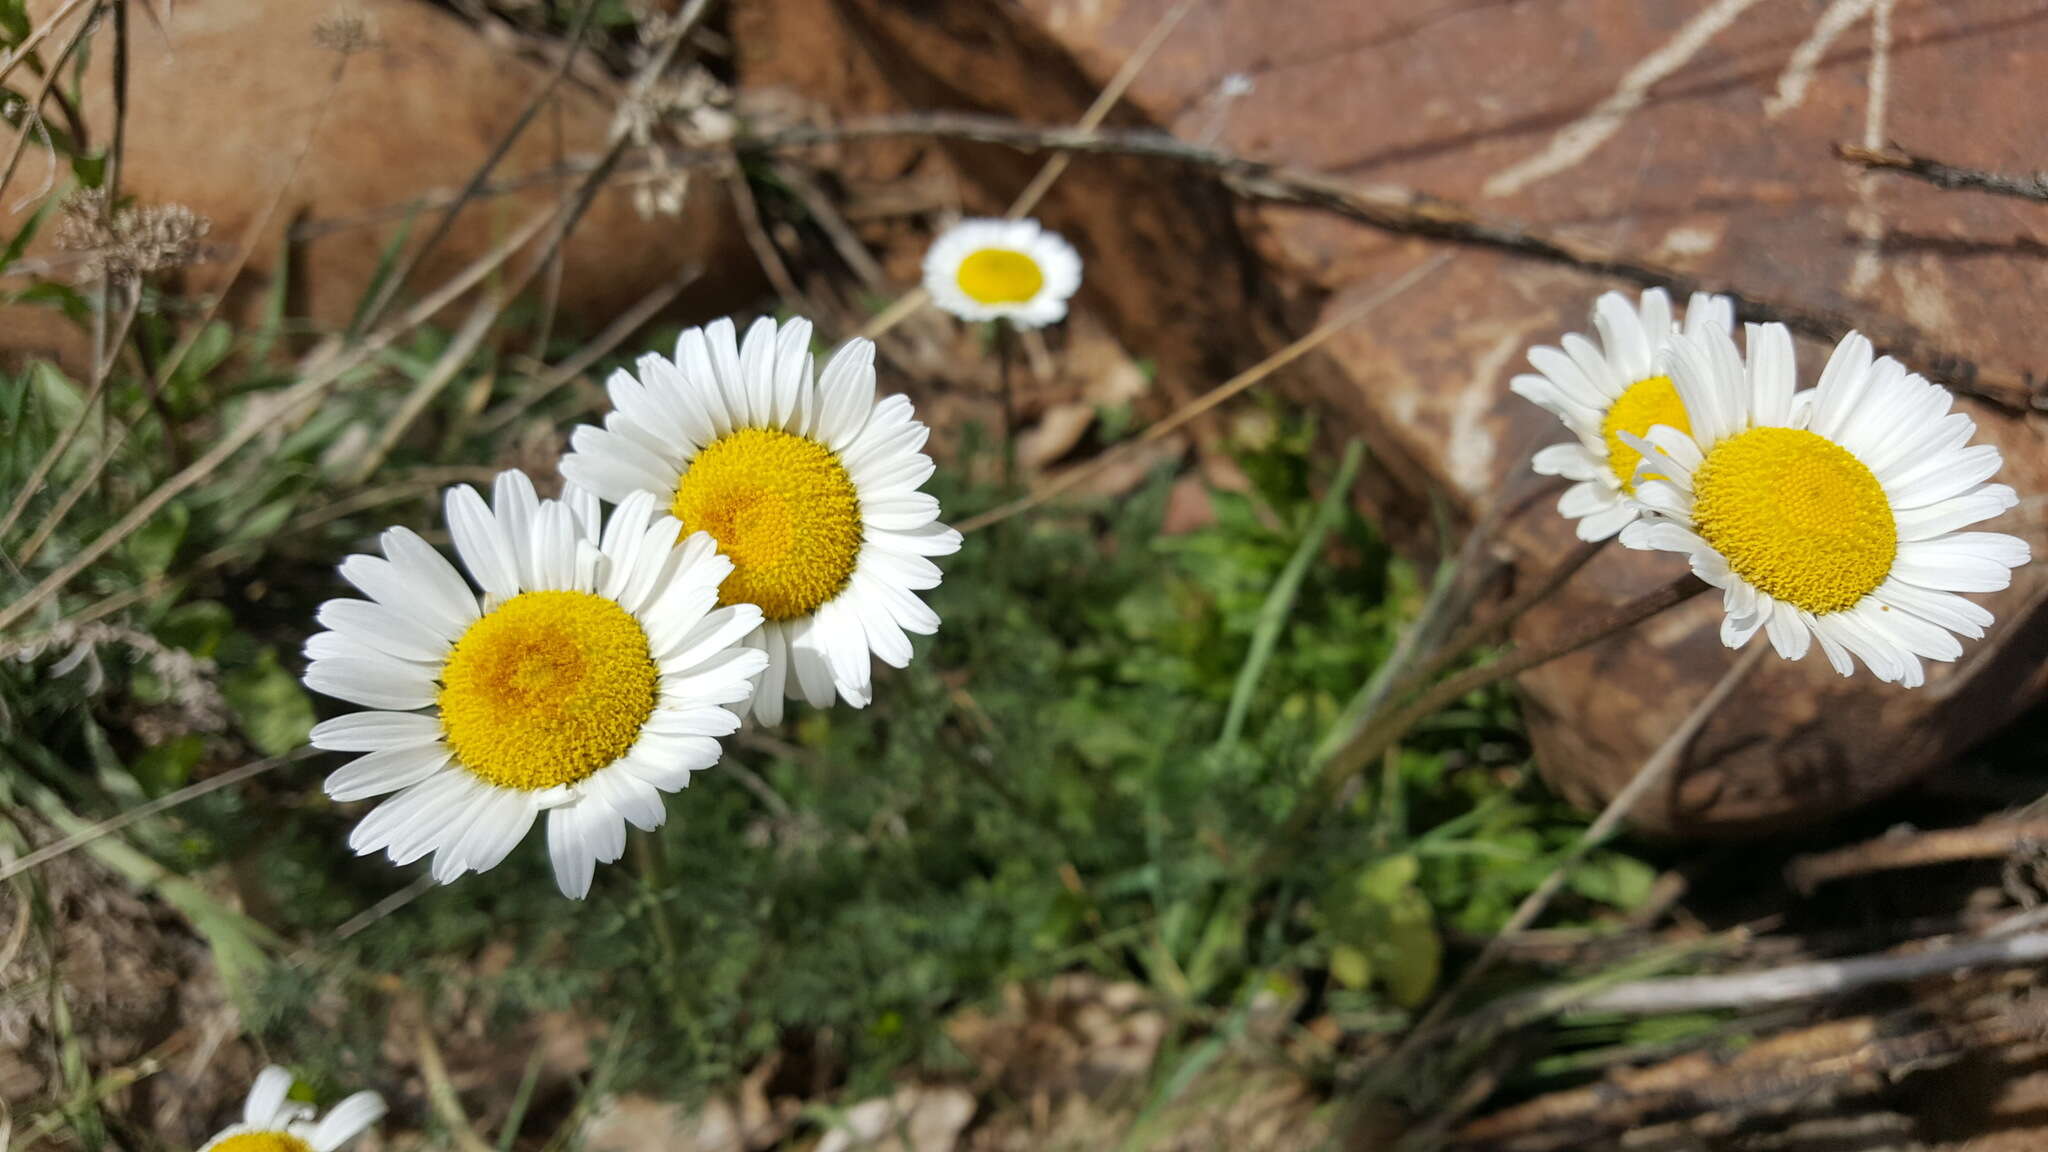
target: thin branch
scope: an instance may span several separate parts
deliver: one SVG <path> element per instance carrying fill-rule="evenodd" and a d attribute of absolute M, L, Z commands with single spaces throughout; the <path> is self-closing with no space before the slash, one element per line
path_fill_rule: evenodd
<path fill-rule="evenodd" d="M 360 330 L 372 329 L 420 262 L 445 240 L 465 204 L 478 195 L 493 172 L 567 76 L 585 42 L 587 29 L 599 5 L 597 0 L 584 0 L 568 35 L 568 45 L 559 62 L 484 159 L 424 240 L 405 254 L 362 313 Z"/>
<path fill-rule="evenodd" d="M 1689 573 L 1650 591 L 1546 645 L 1535 645 L 1510 652 L 1499 660 L 1441 681 L 1405 707 L 1369 722 L 1336 749 L 1323 764 L 1315 782 L 1298 798 L 1254 866 L 1255 874 L 1269 876 L 1302 845 L 1306 832 L 1347 780 L 1391 749 L 1418 723 L 1474 691 L 1574 652 L 1628 629 L 1704 591 L 1709 586 Z"/>
<path fill-rule="evenodd" d="M 1330 338 L 1442 268 L 1453 256 L 1444 252 L 1414 268 L 1352 306 L 1343 309 L 1316 328 L 1245 371 L 1176 410 L 1173 414 L 1148 427 L 1143 434 L 1118 446 L 1124 451 L 1160 440 L 1325 343 Z M 1106 451 L 1091 462 L 1070 469 L 1032 494 L 970 518 L 957 526 L 963 534 L 974 532 L 1049 502 L 1114 466 L 1124 453 L 1114 449 Z"/>
<path fill-rule="evenodd" d="M 1178 4 L 1161 17 L 1138 48 L 1113 77 L 1075 126 L 1076 132 L 1091 133 L 1096 131 L 1198 0 L 1181 0 Z M 1071 157 L 1063 153 L 1051 157 L 1013 203 L 1005 216 L 1014 220 L 1029 216 L 1070 164 Z"/>
<path fill-rule="evenodd" d="M 21 63 L 32 56 L 37 45 L 58 25 L 78 9 L 89 3 L 97 4 L 98 0 L 68 0 L 65 4 L 45 21 L 34 28 L 26 38 L 0 61 L 0 83 L 4 81 Z"/>
<path fill-rule="evenodd" d="M 1123 64 L 1071 130 L 1084 134 L 1096 131 L 1197 0 L 1182 0 L 1160 18 L 1131 57 Z M 1012 221 L 1030 215 L 1071 163 L 1070 155 L 1062 153 L 1050 157 L 1004 213 Z M 929 291 L 920 283 L 868 322 L 859 335 L 874 340 L 930 301 Z"/>
<path fill-rule="evenodd" d="M 1517 620 L 1537 604 L 1548 599 L 1603 550 L 1608 539 L 1581 544 L 1538 580 L 1532 582 L 1505 604 L 1488 614 L 1472 621 L 1432 653 L 1416 671 L 1403 678 L 1389 694 L 1397 699 L 1411 693 L 1432 680 L 1461 655 L 1503 633 Z"/>
<path fill-rule="evenodd" d="M 1875 149 L 1837 143 L 1835 151 L 1840 159 L 1868 170 L 1888 171 L 1919 179 L 1944 190 L 1971 190 L 2039 202 L 2048 202 L 2048 171 L 2022 175 L 2012 175 L 1951 165 L 1941 161 L 1896 149 Z"/>
<path fill-rule="evenodd" d="M 16 211 L 37 199 L 54 184 L 56 164 L 55 149 L 42 122 L 41 110 L 46 100 L 61 93 L 58 83 L 64 71 L 64 66 L 92 27 L 93 21 L 89 13 L 66 41 L 57 55 L 53 64 L 43 75 L 40 86 L 26 107 L 20 133 L 12 146 L 4 168 L 0 170 L 0 194 L 9 186 L 30 139 L 40 134 L 49 153 L 50 174 L 45 176 L 44 187 L 17 206 Z M 39 128 L 40 133 L 31 130 Z"/>
<path fill-rule="evenodd" d="M 1963 861 L 2005 859 L 2034 845 L 2048 843 L 2048 819 L 2014 820 L 2008 818 L 1988 821 L 1967 827 L 1888 835 L 1838 850 L 1795 857 L 1786 868 L 1786 879 L 1800 893 L 1810 895 L 1819 885 L 1835 880 L 1876 872 Z"/>
<path fill-rule="evenodd" d="M 1766 971 L 1644 980 L 1616 985 L 1581 999 L 1572 1006 L 1575 1011 L 1601 1014 L 1652 1015 L 1723 1009 L 1752 1009 L 1765 1005 L 1795 1003 L 1842 995 L 1864 988 L 1977 969 L 2038 964 L 2048 960 L 2048 931 L 2037 931 L 1906 954 L 1893 953 L 1787 966 Z"/>
<path fill-rule="evenodd" d="M 0 866 L 0 883 L 5 881 L 147 818 L 200 797 L 255 777 L 313 754 L 313 749 L 305 748 L 284 756 L 253 761 L 134 807 L 36 850 L 5 866 Z"/>
<path fill-rule="evenodd" d="M 1857 327 L 1877 343 L 1945 379 L 1951 387 L 2022 411 L 2048 402 L 2048 385 L 2023 372 L 1982 364 L 1930 343 L 1920 332 L 1893 320 L 1853 325 L 1840 316 L 1763 300 L 1734 287 L 1629 257 L 1591 243 L 1478 213 L 1461 203 L 1396 186 L 1356 184 L 1319 173 L 1251 160 L 1224 151 L 1193 145 L 1156 130 L 1087 132 L 1030 125 L 998 117 L 945 113 L 873 118 L 836 126 L 796 128 L 734 142 L 737 149 L 775 149 L 856 139 L 910 136 L 968 139 L 1021 150 L 1145 156 L 1206 169 L 1241 198 L 1321 209 L 1385 231 L 1513 254 L 1685 295 L 1698 290 L 1729 295 L 1741 320 L 1782 323 L 1800 335 L 1832 343 Z"/>
<path fill-rule="evenodd" d="M 692 265 L 681 270 L 678 275 L 659 285 L 622 313 L 597 336 L 532 383 L 526 390 L 485 415 L 477 427 L 478 433 L 489 433 L 503 427 L 560 388 L 577 378 L 645 325 L 701 275 L 701 266 Z"/>

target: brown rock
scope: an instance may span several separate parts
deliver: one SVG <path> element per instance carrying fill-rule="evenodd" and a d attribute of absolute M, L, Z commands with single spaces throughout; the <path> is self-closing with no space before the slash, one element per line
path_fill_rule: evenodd
<path fill-rule="evenodd" d="M 1959 163 L 2024 172 L 2041 164 L 2038 117 L 2013 97 L 2012 79 L 2048 66 L 2048 19 L 2021 0 L 1897 6 L 1882 52 L 1867 16 L 1828 39 L 1830 5 L 1749 0 L 1572 0 L 1557 4 L 1303 1 L 1291 4 L 1198 4 L 1137 81 L 1118 115 L 1259 159 L 1357 180 L 1407 185 L 1811 313 L 1837 314 L 2035 381 L 2043 378 L 2037 299 L 2048 216 L 2037 206 L 1855 173 L 1833 158 L 1837 141 L 1897 141 Z M 1314 322 L 1317 299 L 1369 291 L 1416 264 L 1424 246 L 1310 209 L 1238 206 L 1198 172 L 1128 157 L 1079 158 L 1040 214 L 1075 241 L 1089 263 L 1080 305 L 1108 316 L 1125 348 L 1157 360 L 1166 401 L 1210 386 Z M 1295 370 L 1293 387 L 1341 413 L 1374 447 L 1373 500 L 1397 536 L 1439 490 L 1468 512 L 1530 492 L 1529 451 L 1560 437 L 1549 419 L 1505 391 L 1528 346 L 1581 326 L 1593 298 L 1614 282 L 1566 267 L 1470 249 Z M 1816 656 L 1800 666 L 1769 660 L 1696 741 L 1675 783 L 1637 811 L 1638 826 L 1668 832 L 1727 833 L 1822 816 L 1895 789 L 1993 730 L 2048 688 L 2048 573 L 2037 563 L 1987 604 L 2001 617 L 1994 634 L 1916 692 L 1833 675 Z M 940 107 L 998 113 L 1037 123 L 1072 122 L 1176 0 L 1020 0 L 1016 5 L 900 5 L 877 0 L 746 0 L 737 8 L 745 83 L 791 87 L 840 116 Z M 1612 794 L 1732 660 L 1715 638 L 1716 606 L 1699 600 L 1644 627 L 1523 679 L 1544 771 L 1566 793 L 1590 805 Z M 849 179 L 882 179 L 943 153 L 960 170 L 971 209 L 1001 209 L 1038 162 L 994 147 L 897 141 L 845 150 Z M 1536 641 L 1679 571 L 1677 558 L 1616 553 L 1585 571 L 1564 597 L 1528 619 L 1521 638 Z M 1968 402 L 1983 431 L 2006 451 L 2004 479 L 2028 498 L 2048 488 L 2048 458 L 2040 415 Z M 1572 535 L 1541 499 L 1503 533 L 1516 570 L 1526 578 L 1569 550 Z M 2045 504 L 2037 498 L 1988 527 L 2041 541 Z M 1801 346 L 1809 383 L 1826 349 Z"/>
<path fill-rule="evenodd" d="M 191 0 L 133 20 L 130 106 L 121 190 L 147 203 L 181 202 L 214 221 L 207 241 L 221 257 L 186 272 L 183 286 L 201 294 L 221 288 L 238 244 L 285 183 L 310 131 L 316 134 L 284 201 L 257 242 L 231 303 L 253 304 L 267 293 L 288 225 L 305 238 L 291 251 L 291 311 L 330 328 L 348 322 L 410 202 L 461 189 L 544 82 L 552 67 L 520 56 L 445 10 L 419 0 L 353 0 L 373 35 L 370 48 L 349 58 L 338 88 L 328 86 L 341 57 L 315 42 L 315 30 L 335 6 L 256 0 Z M 625 187 L 600 193 L 565 249 L 560 298 L 563 316 L 595 328 L 688 264 L 713 269 L 682 302 L 703 310 L 752 290 L 751 261 L 714 180 L 699 179 L 680 217 L 642 217 Z M 497 167 L 492 182 L 511 184 L 543 174 L 564 157 L 591 157 L 605 148 L 618 88 L 594 69 L 583 69 L 559 85 L 554 111 L 543 111 Z M 562 186 L 550 181 L 473 203 L 409 282 L 419 293 L 445 280 L 559 197 Z M 79 336 L 46 309 L 10 309 L 0 329 L 0 349 L 61 354 L 75 364 Z M 97 140 L 111 132 L 108 29 L 96 31 L 82 110 Z M 31 153 L 8 194 L 10 202 L 42 179 L 43 156 Z M 436 217 L 419 214 L 410 241 L 422 240 Z M 51 257 L 51 228 L 30 256 Z M 57 4 L 37 0 L 38 19 Z"/>

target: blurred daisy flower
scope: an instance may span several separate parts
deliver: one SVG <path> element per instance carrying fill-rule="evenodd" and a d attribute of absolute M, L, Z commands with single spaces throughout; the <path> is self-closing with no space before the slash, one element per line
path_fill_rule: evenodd
<path fill-rule="evenodd" d="M 1019 328 L 1035 328 L 1061 321 L 1065 317 L 1067 302 L 1081 283 L 1081 260 L 1066 240 L 1032 220 L 968 219 L 957 224 L 938 237 L 927 253 L 924 266 L 924 285 L 940 308 L 965 321 L 1004 320 Z"/>
<path fill-rule="evenodd" d="M 718 590 L 722 604 L 757 606 L 766 623 L 745 642 L 766 652 L 767 667 L 754 692 L 753 714 L 763 725 L 780 722 L 785 695 L 825 708 L 838 697 L 859 708 L 871 698 L 871 655 L 899 669 L 913 657 L 909 635 L 935 633 L 940 618 L 915 595 L 942 579 L 931 558 L 956 552 L 962 537 L 940 522 L 937 498 L 919 490 L 935 469 L 921 450 L 929 434 L 903 395 L 876 401 L 873 342 L 858 338 L 841 347 L 814 381 L 810 322 L 762 319 L 739 342 L 730 319 L 682 333 L 674 362 L 656 354 L 640 358 L 637 374 L 616 371 L 607 384 L 615 409 L 602 427 L 578 426 L 560 466 L 563 476 L 608 500 L 652 499 L 676 516 L 686 532 L 707 532 L 732 569 Z"/>
<path fill-rule="evenodd" d="M 748 700 L 765 657 L 739 644 L 762 620 L 752 604 L 717 608 L 717 588 L 734 569 L 706 534 L 689 535 L 648 496 L 626 498 L 603 523 L 595 496 L 569 488 L 561 500 L 540 500 L 523 472 L 501 473 L 490 506 L 468 485 L 446 493 L 446 520 L 455 549 L 481 597 L 448 560 L 409 529 L 391 528 L 380 538 L 384 556 L 354 555 L 341 564 L 341 575 L 370 598 L 329 600 L 317 613 L 326 630 L 308 640 L 307 687 L 370 709 L 316 725 L 311 743 L 325 750 L 368 753 L 329 775 L 324 790 L 338 802 L 395 793 L 357 824 L 349 843 L 360 855 L 382 851 L 400 865 L 434 853 L 433 876 L 442 883 L 498 865 L 546 810 L 550 853 L 559 888 L 574 899 L 587 895 L 596 862 L 614 862 L 623 852 L 625 822 L 650 831 L 665 821 L 662 793 L 676 791 L 720 758 L 718 738 L 737 730 L 741 719 L 724 706 Z"/>
<path fill-rule="evenodd" d="M 1884 681 L 1916 686 L 1924 681 L 1921 659 L 1952 661 L 1962 653 L 1957 635 L 1980 639 L 1993 616 L 1957 593 L 2000 591 L 2030 555 L 2028 544 L 2014 536 L 1959 530 L 2015 507 L 2017 496 L 2007 485 L 1987 483 L 2002 463 L 1996 446 L 1969 444 L 1976 428 L 1968 415 L 1951 411 L 1953 396 L 1887 357 L 1873 360 L 1870 342 L 1853 332 L 1836 347 L 1815 389 L 1795 395 L 1794 344 L 1782 324 L 1748 326 L 1746 364 L 1724 329 L 1673 339 L 1670 372 L 1689 421 L 1623 437 L 1645 457 L 1636 475 L 1635 496 L 1655 515 L 1631 524 L 1620 535 L 1627 547 L 1685 552 L 1696 575 L 1724 591 L 1723 642 L 1740 648 L 1761 629 L 1784 659 L 1803 658 L 1814 638 L 1839 674 L 1853 674 L 1853 656 Z"/>
<path fill-rule="evenodd" d="M 313 1107 L 286 1099 L 294 1079 L 288 1070 L 274 1065 L 261 1070 L 244 1105 L 243 1120 L 216 1134 L 199 1152 L 334 1152 L 377 1122 L 386 1112 L 385 1102 L 375 1091 L 361 1091 L 341 1101 L 323 1118 L 316 1119 Z"/>
<path fill-rule="evenodd" d="M 1639 455 L 1624 436 L 1641 436 L 1657 423 L 1687 430 L 1687 418 L 1671 379 L 1658 368 L 1657 356 L 1675 330 L 1669 297 L 1653 287 L 1633 306 L 1621 293 L 1607 292 L 1597 300 L 1592 316 L 1601 339 L 1598 345 L 1580 332 L 1562 337 L 1563 349 L 1541 345 L 1530 350 L 1529 359 L 1540 375 L 1515 376 L 1510 389 L 1558 417 L 1578 439 L 1539 450 L 1531 460 L 1534 471 L 1576 481 L 1559 499 L 1559 514 L 1576 521 L 1577 536 L 1589 542 L 1609 538 L 1640 515 L 1631 497 Z M 1685 330 L 1698 335 L 1705 323 L 1732 329 L 1732 305 L 1725 296 L 1693 294 L 1685 313 Z"/>

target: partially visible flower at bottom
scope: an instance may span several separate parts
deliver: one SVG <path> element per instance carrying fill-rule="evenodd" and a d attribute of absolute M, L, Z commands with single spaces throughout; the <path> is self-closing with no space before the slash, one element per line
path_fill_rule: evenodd
<path fill-rule="evenodd" d="M 334 1152 L 376 1123 L 385 1114 L 386 1104 L 378 1093 L 367 1090 L 355 1093 L 338 1103 L 326 1116 L 317 1119 L 314 1107 L 287 1099 L 294 1078 L 287 1069 L 272 1064 L 260 1071 L 244 1105 L 242 1121 L 218 1132 L 199 1152 Z"/>
<path fill-rule="evenodd" d="M 2009 535 L 1959 530 L 2015 507 L 2014 489 L 1989 482 L 2002 464 L 1996 445 L 1969 443 L 1976 427 L 1967 414 L 1951 411 L 1953 396 L 1887 357 L 1873 360 L 1870 342 L 1853 332 L 1838 345 L 1814 390 L 1795 394 L 1794 350 L 1784 325 L 1750 326 L 1746 366 L 1727 332 L 1712 326 L 1703 339 L 1677 335 L 1671 346 L 1672 377 L 1691 425 L 1687 430 L 1660 424 L 1643 437 L 1623 436 L 1641 455 L 1633 495 L 1652 515 L 1624 527 L 1619 540 L 1628 547 L 1685 553 L 1695 574 L 1724 593 L 1723 643 L 1738 649 L 1762 630 L 1783 659 L 1800 660 L 1815 639 L 1834 669 L 1848 677 L 1859 659 L 1881 680 L 1913 687 L 1925 681 L 1921 660 L 1953 661 L 1963 653 L 1957 635 L 1980 639 L 1993 620 L 1991 612 L 1958 594 L 2000 591 L 2031 555 L 2027 542 Z"/>
<path fill-rule="evenodd" d="M 491 506 L 467 485 L 448 490 L 445 515 L 456 552 L 483 593 L 481 601 L 452 564 L 411 530 L 393 527 L 380 538 L 384 556 L 352 555 L 340 573 L 370 598 L 329 600 L 318 612 L 327 630 L 308 640 L 308 688 L 370 708 L 316 725 L 311 743 L 325 750 L 368 753 L 330 774 L 324 788 L 335 801 L 354 801 L 396 792 L 357 824 L 349 843 L 360 855 L 383 851 L 398 865 L 434 854 L 433 875 L 443 883 L 497 866 L 547 811 L 550 854 L 559 888 L 573 899 L 587 895 L 596 865 L 623 855 L 626 823 L 651 831 L 666 820 L 662 794 L 678 790 L 721 757 L 719 738 L 738 730 L 741 718 L 725 706 L 748 700 L 768 656 L 741 643 L 761 626 L 761 611 L 750 603 L 717 608 L 719 586 L 734 566 L 701 531 L 678 543 L 682 526 L 642 493 L 624 500 L 602 524 L 596 497 L 570 486 L 561 500 L 540 500 L 523 472 L 500 474 Z"/>

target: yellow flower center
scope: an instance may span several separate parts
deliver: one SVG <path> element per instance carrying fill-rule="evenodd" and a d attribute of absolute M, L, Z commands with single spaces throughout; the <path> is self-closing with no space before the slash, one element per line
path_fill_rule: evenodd
<path fill-rule="evenodd" d="M 299 1137 L 280 1131 L 264 1130 L 238 1133 L 212 1146 L 209 1152 L 312 1152 L 311 1146 Z"/>
<path fill-rule="evenodd" d="M 613 601 L 588 592 L 555 590 L 520 593 L 470 625 L 455 644 L 442 669 L 438 706 L 448 742 L 462 766 L 487 782 L 510 789 L 538 790 L 579 781 L 621 758 L 633 745 L 656 702 L 658 673 L 645 631 L 636 619 Z"/>
<path fill-rule="evenodd" d="M 1602 432 L 1608 451 L 1609 465 L 1624 491 L 1633 493 L 1636 470 L 1642 455 L 1622 438 L 1622 433 L 1644 438 L 1652 427 L 1663 424 L 1689 434 L 1691 430 L 1685 409 L 1674 384 L 1668 376 L 1659 375 L 1643 379 L 1631 385 L 1611 406 L 1602 424 Z"/>
<path fill-rule="evenodd" d="M 686 532 L 706 531 L 735 566 L 720 588 L 721 604 L 756 604 L 770 621 L 806 616 L 843 591 L 854 570 L 863 541 L 863 522 L 857 490 L 837 456 L 819 442 L 778 429 L 741 428 L 705 447 L 688 466 L 670 507 Z"/>
<path fill-rule="evenodd" d="M 1820 435 L 1800 429 L 1765 427 L 1744 432 L 1716 444 L 1694 474 L 1696 530 L 1745 581 L 1778 600 L 1819 615 L 1848 609 L 1879 586 L 1888 574 L 1897 553 L 1896 521 L 1887 497 L 1871 470 L 1847 450 Z"/>
<path fill-rule="evenodd" d="M 970 298 L 984 305 L 1024 303 L 1035 297 L 1044 285 L 1044 273 L 1033 257 L 1018 251 L 992 248 L 974 251 L 961 262 L 957 275 L 959 287 Z"/>

